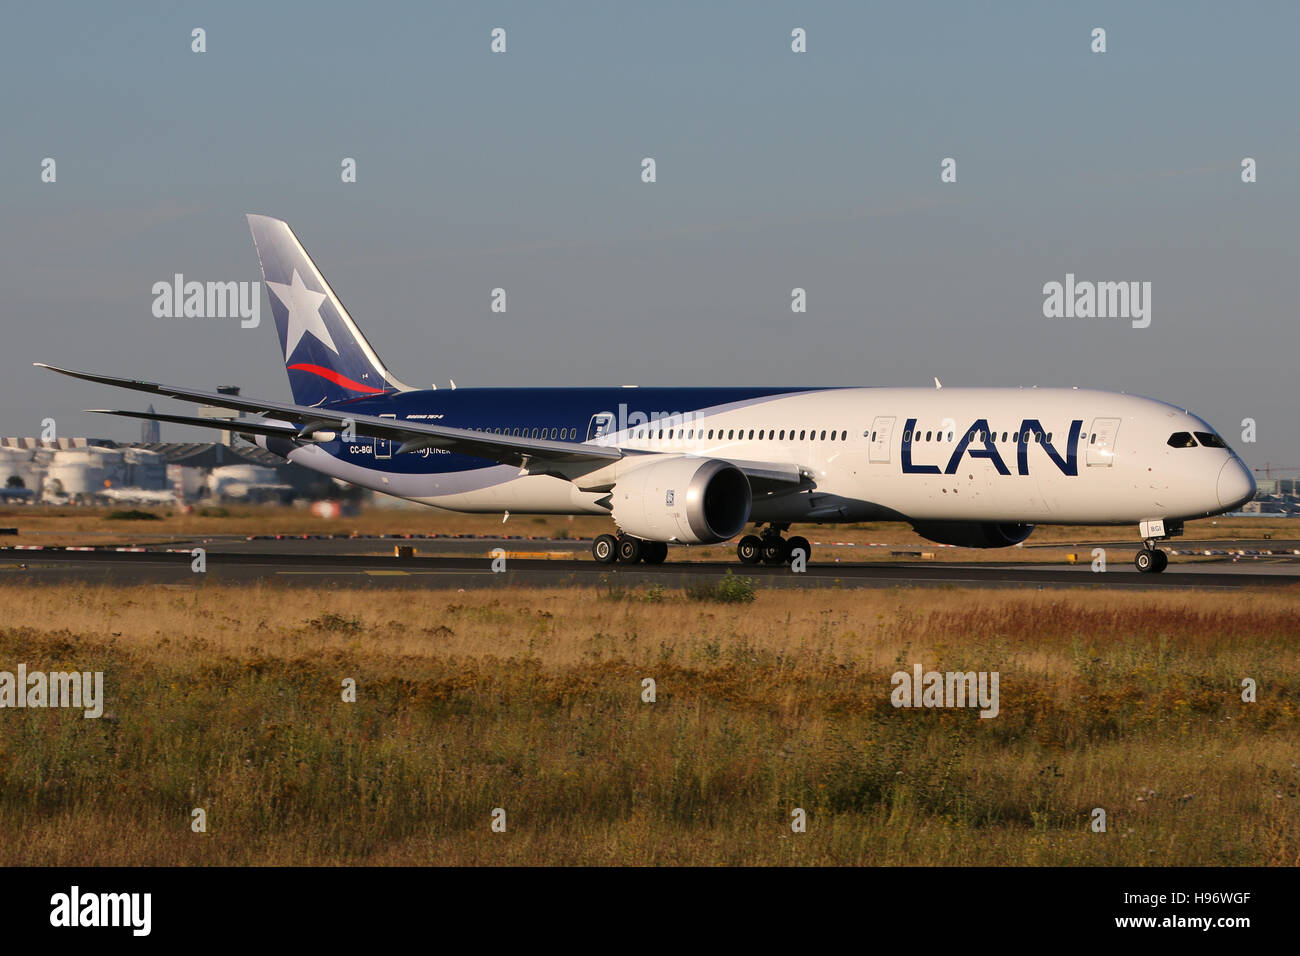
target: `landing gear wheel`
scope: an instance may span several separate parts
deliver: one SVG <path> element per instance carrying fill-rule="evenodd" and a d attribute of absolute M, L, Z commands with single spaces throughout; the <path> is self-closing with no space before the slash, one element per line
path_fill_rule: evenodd
<path fill-rule="evenodd" d="M 1152 569 L 1153 574 L 1162 572 L 1167 568 L 1169 559 L 1167 553 L 1159 549 L 1153 550 L 1154 562 Z"/>
<path fill-rule="evenodd" d="M 1148 573 L 1154 570 L 1157 559 L 1155 556 L 1157 552 L 1144 547 L 1135 556 L 1134 563 L 1137 570 L 1143 573 Z"/>
<path fill-rule="evenodd" d="M 738 559 L 744 564 L 751 565 L 759 563 L 762 559 L 762 553 L 763 541 L 756 535 L 745 535 L 739 542 L 737 548 Z"/>
<path fill-rule="evenodd" d="M 668 553 L 668 546 L 666 542 L 658 542 L 646 541 L 641 543 L 643 552 L 643 559 L 646 564 L 661 564 L 666 560 Z"/>
<path fill-rule="evenodd" d="M 635 564 L 643 557 L 643 542 L 639 539 L 627 535 L 623 535 L 618 538 L 617 559 L 619 563 Z"/>
<path fill-rule="evenodd" d="M 593 541 L 592 548 L 593 557 L 598 563 L 611 564 L 617 560 L 618 539 L 609 534 L 601 534 Z"/>
<path fill-rule="evenodd" d="M 786 540 L 777 536 L 769 536 L 762 541 L 761 556 L 763 563 L 770 565 L 779 565 L 785 563 L 788 559 L 788 549 Z"/>
<path fill-rule="evenodd" d="M 801 536 L 794 536 L 788 539 L 787 548 L 787 561 L 792 561 L 794 551 L 800 549 L 803 551 L 805 564 L 811 562 L 811 546 L 807 539 Z"/>

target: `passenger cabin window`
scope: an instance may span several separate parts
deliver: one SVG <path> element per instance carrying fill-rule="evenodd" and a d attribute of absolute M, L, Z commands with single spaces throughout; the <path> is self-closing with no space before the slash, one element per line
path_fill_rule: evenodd
<path fill-rule="evenodd" d="M 1195 436 L 1203 446 L 1213 448 L 1226 448 L 1227 446 L 1221 437 L 1214 433 L 1198 432 L 1194 432 Z"/>
<path fill-rule="evenodd" d="M 1166 443 L 1173 448 L 1183 448 L 1196 447 L 1196 441 L 1189 432 L 1178 432 L 1171 435 Z"/>

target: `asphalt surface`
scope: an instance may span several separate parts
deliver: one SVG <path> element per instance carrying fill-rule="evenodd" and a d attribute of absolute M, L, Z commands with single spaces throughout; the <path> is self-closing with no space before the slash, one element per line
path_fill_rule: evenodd
<path fill-rule="evenodd" d="M 355 553 L 368 545 L 355 539 L 300 539 L 260 542 L 240 540 L 206 541 L 206 571 L 195 573 L 189 551 L 0 550 L 0 580 L 119 585 L 159 584 L 192 586 L 202 580 L 249 583 L 258 581 L 315 586 L 366 586 L 380 588 L 450 589 L 513 586 L 594 586 L 631 587 L 658 584 L 674 588 L 724 576 L 728 572 L 754 578 L 759 587 L 803 587 L 874 588 L 956 586 L 1056 588 L 1066 587 L 1221 590 L 1284 587 L 1300 583 L 1300 562 L 1281 558 L 1179 564 L 1176 557 L 1164 574 L 1139 574 L 1129 562 L 1112 560 L 1106 573 L 1093 573 L 1089 561 L 1073 565 L 962 563 L 881 563 L 815 560 L 800 574 L 786 567 L 744 566 L 734 561 L 666 563 L 662 565 L 602 565 L 589 558 L 587 542 L 464 540 L 473 553 L 461 557 L 391 557 L 393 544 L 421 544 L 384 539 L 389 555 Z M 499 545 L 506 553 L 504 572 L 494 572 L 488 551 Z M 347 543 L 352 553 L 336 552 Z"/>

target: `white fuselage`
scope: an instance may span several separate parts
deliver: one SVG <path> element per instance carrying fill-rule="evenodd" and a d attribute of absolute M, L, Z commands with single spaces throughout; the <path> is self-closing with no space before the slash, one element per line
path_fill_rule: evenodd
<path fill-rule="evenodd" d="M 314 446 L 295 450 L 291 460 L 363 486 L 440 507 L 469 512 L 606 514 L 602 490 L 633 469 L 671 455 L 798 467 L 808 479 L 798 491 L 755 492 L 752 516 L 755 521 L 858 521 L 875 519 L 1036 523 L 1122 524 L 1157 518 L 1180 520 L 1231 510 L 1253 495 L 1255 485 L 1243 463 L 1228 447 L 1171 447 L 1168 439 L 1176 433 L 1214 433 L 1202 419 L 1170 404 L 1120 393 L 1066 388 L 851 388 L 803 391 L 693 412 L 680 419 L 619 427 L 590 441 L 624 449 L 624 459 L 576 477 L 523 474 L 516 467 L 491 464 L 470 471 L 440 472 L 436 455 L 427 455 L 428 472 L 397 475 L 344 454 L 335 457 Z"/>

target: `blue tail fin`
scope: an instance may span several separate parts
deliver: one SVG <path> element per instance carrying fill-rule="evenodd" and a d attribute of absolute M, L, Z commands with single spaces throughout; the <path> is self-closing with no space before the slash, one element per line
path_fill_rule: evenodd
<path fill-rule="evenodd" d="M 316 405 L 408 388 L 389 373 L 285 221 L 249 213 L 247 217 L 259 257 L 295 403 L 302 405 Z"/>

